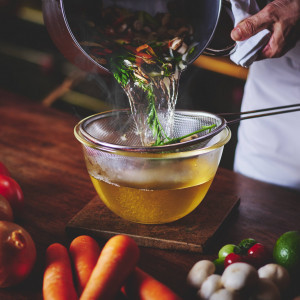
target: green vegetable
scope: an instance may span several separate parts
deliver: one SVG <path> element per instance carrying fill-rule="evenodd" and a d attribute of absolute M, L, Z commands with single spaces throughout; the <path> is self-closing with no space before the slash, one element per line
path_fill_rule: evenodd
<path fill-rule="evenodd" d="M 216 274 L 220 274 L 220 276 L 223 272 L 224 270 L 224 259 L 222 258 L 218 258 L 213 261 L 213 262 L 216 268 L 215 274 L 216 272 Z"/>
<path fill-rule="evenodd" d="M 155 141 L 153 145 L 153 146 L 157 146 L 159 145 L 166 140 L 170 140 L 170 139 L 165 132 L 158 118 L 157 112 L 155 106 L 155 97 L 154 93 L 153 88 L 150 84 L 146 85 L 140 81 L 140 85 L 143 90 L 147 92 L 148 104 L 148 110 L 147 108 L 148 115 L 147 122 L 152 131 Z"/>
<path fill-rule="evenodd" d="M 240 250 L 238 246 L 233 244 L 228 244 L 224 246 L 219 250 L 218 257 L 219 259 L 224 261 L 227 255 L 231 253 L 238 253 Z"/>
<path fill-rule="evenodd" d="M 160 144 L 160 145 L 164 145 L 176 143 L 180 142 L 181 140 L 188 137 L 198 133 L 202 132 L 206 130 L 210 130 L 214 128 L 215 126 L 216 128 L 216 124 L 212 124 L 214 125 L 206 126 L 202 126 L 201 129 L 198 130 L 188 134 L 187 135 L 176 138 L 170 139 L 167 141 Z"/>
<path fill-rule="evenodd" d="M 240 242 L 238 246 L 239 246 L 240 252 L 237 253 L 239 254 L 246 254 L 247 252 L 251 247 L 257 243 L 257 241 L 252 238 L 249 238 L 245 239 Z"/>
<path fill-rule="evenodd" d="M 114 76 L 117 81 L 121 86 L 124 89 L 127 85 L 130 79 L 134 77 L 132 68 L 125 65 L 124 60 L 133 61 L 132 57 L 130 57 L 130 53 L 128 53 L 128 58 L 126 55 L 126 59 L 123 55 L 119 55 L 110 59 L 112 60 L 110 61 L 112 72 Z"/>

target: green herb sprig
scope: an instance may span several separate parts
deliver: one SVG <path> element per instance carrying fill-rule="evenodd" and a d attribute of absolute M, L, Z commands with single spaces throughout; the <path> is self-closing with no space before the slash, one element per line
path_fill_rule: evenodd
<path fill-rule="evenodd" d="M 147 94 L 148 103 L 147 114 L 148 114 L 147 123 L 151 129 L 155 141 L 152 146 L 157 146 L 159 145 L 166 140 L 170 140 L 170 139 L 165 132 L 159 120 L 155 106 L 155 97 L 153 89 L 153 86 L 150 84 L 146 85 L 140 82 L 141 86 L 141 87 Z"/>
<path fill-rule="evenodd" d="M 183 139 L 192 136 L 192 135 L 200 133 L 207 130 L 212 131 L 210 130 L 216 127 L 216 124 L 211 124 L 213 125 L 206 126 L 202 126 L 201 129 L 195 131 L 186 135 L 176 138 L 169 139 L 169 140 L 162 143 L 159 145 L 166 145 L 171 144 L 178 143 Z"/>
<path fill-rule="evenodd" d="M 127 85 L 130 79 L 134 77 L 133 72 L 133 67 L 127 66 L 126 66 L 124 61 L 127 60 L 133 62 L 135 59 L 134 55 L 128 52 L 126 56 L 121 54 L 116 56 L 112 57 L 110 61 L 110 67 L 114 77 L 121 86 L 124 89 Z"/>

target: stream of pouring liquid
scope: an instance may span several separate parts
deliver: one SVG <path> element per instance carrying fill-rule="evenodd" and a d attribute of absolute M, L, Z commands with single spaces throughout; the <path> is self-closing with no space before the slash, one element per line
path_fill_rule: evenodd
<path fill-rule="evenodd" d="M 148 83 L 152 86 L 155 97 L 155 107 L 159 121 L 163 129 L 165 136 L 172 137 L 173 133 L 174 115 L 175 107 L 177 102 L 180 72 L 176 67 L 176 71 L 168 77 L 153 77 L 149 76 L 150 82 Z M 149 101 L 147 91 L 143 90 L 134 80 L 130 80 L 128 84 L 124 90 L 128 97 L 131 111 L 135 121 L 141 145 L 148 146 L 155 142 L 155 135 L 148 121 L 149 115 L 148 111 Z"/>

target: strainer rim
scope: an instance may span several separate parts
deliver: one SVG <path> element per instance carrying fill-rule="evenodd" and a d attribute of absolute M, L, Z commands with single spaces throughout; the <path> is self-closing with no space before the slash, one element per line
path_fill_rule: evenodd
<path fill-rule="evenodd" d="M 87 133 L 83 127 L 83 124 L 87 125 L 100 117 L 111 116 L 111 114 L 124 113 L 130 114 L 131 113 L 130 109 L 117 109 L 102 112 L 91 115 L 83 119 L 76 124 L 74 128 L 74 134 L 77 140 L 82 144 L 88 147 L 111 153 L 128 156 L 139 156 L 148 157 L 152 156 L 154 157 L 164 155 L 164 159 L 166 156 L 170 157 L 177 156 L 175 157 L 190 156 L 196 154 L 208 152 L 221 147 L 229 141 L 231 137 L 231 132 L 228 126 L 226 126 L 226 120 L 219 116 L 205 111 L 197 111 L 176 109 L 176 112 L 182 113 L 195 114 L 195 115 L 200 113 L 219 118 L 221 121 L 221 125 L 210 134 L 206 134 L 205 139 L 198 138 L 185 142 L 177 143 L 161 146 L 152 146 L 144 147 L 138 146 L 134 147 L 112 144 L 100 141 Z M 180 149 L 199 143 L 199 142 L 219 134 L 225 130 L 228 133 L 219 141 L 209 146 L 205 146 L 201 148 L 192 150 L 180 151 Z M 175 149 L 179 151 L 166 152 Z"/>

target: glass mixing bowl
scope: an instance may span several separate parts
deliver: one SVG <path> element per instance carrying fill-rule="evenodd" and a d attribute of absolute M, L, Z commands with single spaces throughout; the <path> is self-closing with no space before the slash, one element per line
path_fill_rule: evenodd
<path fill-rule="evenodd" d="M 91 116 L 81 121 L 75 126 L 74 133 L 76 137 L 83 146 L 83 152 L 88 172 L 99 197 L 110 210 L 122 218 L 132 222 L 147 224 L 159 224 L 171 222 L 180 219 L 194 210 L 201 202 L 207 193 L 214 178 L 221 158 L 224 146 L 230 140 L 231 132 L 227 127 L 217 135 L 204 143 L 184 147 L 178 146 L 169 151 L 164 150 L 153 152 L 153 147 L 126 147 L 120 144 L 122 140 L 125 144 L 132 145 L 126 134 L 129 130 L 128 124 L 123 119 L 124 130 L 118 130 L 114 120 L 116 111 Z M 179 128 L 185 128 L 180 124 Z M 106 123 L 102 127 L 102 122 Z"/>

